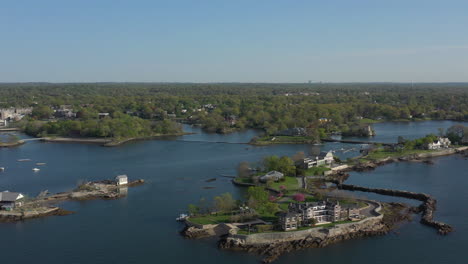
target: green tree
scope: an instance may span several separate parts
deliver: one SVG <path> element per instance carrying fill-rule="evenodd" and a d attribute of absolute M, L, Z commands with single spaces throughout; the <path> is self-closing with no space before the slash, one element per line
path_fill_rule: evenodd
<path fill-rule="evenodd" d="M 229 193 L 225 193 L 221 195 L 214 197 L 215 209 L 216 207 L 217 211 L 225 212 L 229 212 L 235 208 L 236 206 L 236 201 L 233 199 L 231 194 Z"/>
<path fill-rule="evenodd" d="M 32 117 L 38 119 L 46 119 L 51 117 L 53 113 L 53 110 L 48 106 L 44 105 L 40 105 L 35 107 L 34 107 L 31 114 Z"/>

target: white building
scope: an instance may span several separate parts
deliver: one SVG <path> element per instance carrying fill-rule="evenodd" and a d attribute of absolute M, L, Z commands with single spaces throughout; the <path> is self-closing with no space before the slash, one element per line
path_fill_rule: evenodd
<path fill-rule="evenodd" d="M 276 171 L 271 171 L 266 174 L 260 177 L 259 180 L 262 182 L 267 182 L 269 180 L 278 181 L 283 178 L 284 178 L 284 174 L 280 172 Z"/>
<path fill-rule="evenodd" d="M 15 208 L 16 207 L 22 206 L 23 202 L 24 195 L 20 193 L 15 192 L 3 191 L 4 192 L 0 192 L 0 209 L 7 210 L 11 210 Z"/>
<path fill-rule="evenodd" d="M 448 138 L 445 138 L 439 137 L 437 141 L 429 143 L 427 146 L 427 149 L 432 150 L 434 150 L 444 148 L 448 148 L 450 146 L 451 142 Z"/>
<path fill-rule="evenodd" d="M 303 167 L 306 169 L 308 169 L 312 167 L 315 167 L 323 165 L 330 165 L 332 164 L 334 160 L 333 153 L 332 151 L 327 151 L 329 152 L 321 152 L 318 156 L 312 157 L 308 157 L 303 159 Z"/>
<path fill-rule="evenodd" d="M 129 184 L 128 183 L 128 179 L 127 175 L 120 175 L 115 178 L 116 183 L 118 186 L 123 185 Z"/>

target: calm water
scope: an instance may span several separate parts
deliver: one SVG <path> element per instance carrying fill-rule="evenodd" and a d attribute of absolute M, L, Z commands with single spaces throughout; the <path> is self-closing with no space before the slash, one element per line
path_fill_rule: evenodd
<path fill-rule="evenodd" d="M 277 145 L 265 147 L 253 147 L 245 144 L 213 143 L 217 142 L 246 143 L 257 132 L 248 131 L 229 135 L 204 134 L 188 135 L 175 140 L 146 141 L 129 144 L 115 148 L 106 148 L 94 145 L 30 142 L 18 148 L 0 150 L 0 167 L 6 167 L 6 171 L 0 174 L 0 189 L 23 192 L 33 196 L 42 190 L 57 192 L 73 189 L 79 181 L 111 178 L 118 174 L 127 173 L 131 179 L 142 178 L 148 181 L 146 185 L 129 189 L 128 196 L 122 199 L 109 201 L 64 202 L 62 206 L 77 213 L 73 215 L 30 220 L 25 222 L 0 225 L 0 234 L 2 238 L 2 260 L 9 263 L 173 263 L 258 263 L 259 257 L 248 254 L 217 250 L 214 240 L 185 240 L 177 234 L 183 226 L 173 220 L 179 213 L 184 212 L 187 204 L 225 192 L 231 192 L 240 197 L 243 192 L 219 175 L 233 175 L 237 164 L 242 161 L 258 161 L 265 155 L 292 155 L 298 151 L 313 152 L 319 149 L 351 149 L 357 146 L 344 144 L 308 145 Z M 468 183 L 468 162 L 460 157 L 453 156 L 437 159 L 435 165 L 408 163 L 391 164 L 370 172 L 353 174 L 348 182 L 368 186 L 387 187 L 426 192 L 435 196 L 439 201 L 436 218 L 454 225 L 456 232 L 446 237 L 438 236 L 434 230 L 423 226 L 415 221 L 402 227 L 399 234 L 344 242 L 327 248 L 305 250 L 284 256 L 276 263 L 320 263 L 393 263 L 398 259 L 413 263 L 467 263 L 468 259 L 463 252 L 468 242 L 468 210 L 464 204 L 468 199 L 468 195 L 463 189 Z M 414 125 L 405 132 L 415 136 L 437 131 L 440 124 L 429 125 L 425 122 Z M 31 172 L 36 162 L 48 163 L 37 173 Z M 350 151 L 346 153 L 336 152 L 343 157 L 357 152 Z M 30 158 L 32 162 L 16 162 L 23 158 Z M 207 183 L 206 180 L 215 177 L 216 181 Z M 429 126 L 436 131 L 425 131 Z M 394 128 L 392 123 L 386 128 Z M 215 189 L 203 189 L 209 186 Z"/>
<path fill-rule="evenodd" d="M 458 122 L 445 120 L 443 121 L 429 121 L 407 122 L 388 122 L 372 124 L 377 136 L 372 137 L 363 138 L 353 137 L 345 137 L 348 139 L 353 139 L 366 140 L 380 142 L 389 142 L 387 143 L 397 142 L 398 136 L 402 136 L 407 139 L 414 139 L 422 137 L 428 134 L 432 133 L 437 135 L 439 133 L 438 129 L 441 128 L 446 129 L 456 124 L 463 124 L 463 122 Z"/>

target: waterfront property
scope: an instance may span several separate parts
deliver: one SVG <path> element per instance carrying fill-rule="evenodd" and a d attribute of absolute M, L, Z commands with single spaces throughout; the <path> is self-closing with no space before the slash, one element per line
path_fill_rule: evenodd
<path fill-rule="evenodd" d="M 118 186 L 123 185 L 127 185 L 128 183 L 128 179 L 127 175 L 118 175 L 115 179 L 116 183 Z"/>
<path fill-rule="evenodd" d="M 303 227 L 312 226 L 316 224 L 323 224 L 341 221 L 345 219 L 360 219 L 360 212 L 359 208 L 351 208 L 343 209 L 339 202 L 323 201 L 319 202 L 293 203 L 289 204 L 287 212 L 281 213 L 279 217 L 279 222 L 281 229 L 285 231 L 294 230 Z"/>
<path fill-rule="evenodd" d="M 284 178 L 284 174 L 280 172 L 276 171 L 271 171 L 266 174 L 260 177 L 259 180 L 262 182 L 275 181 L 275 182 L 280 180 Z"/>
<path fill-rule="evenodd" d="M 447 138 L 439 137 L 437 141 L 431 142 L 427 144 L 426 148 L 430 150 L 435 150 L 443 148 L 447 148 L 451 145 L 451 141 Z"/>
<path fill-rule="evenodd" d="M 325 165 L 329 166 L 333 163 L 334 159 L 332 150 L 327 152 L 323 151 L 318 154 L 320 155 L 305 158 L 301 160 L 300 160 L 298 165 L 304 168 L 304 169 L 308 169 L 314 167 Z"/>
<path fill-rule="evenodd" d="M 23 205 L 24 195 L 20 193 L 16 192 L 2 191 L 4 192 L 0 192 L 0 209 L 3 210 L 8 210 L 8 211 L 12 210 L 17 207 L 19 207 Z"/>
<path fill-rule="evenodd" d="M 284 130 L 279 131 L 275 133 L 275 136 L 307 136 L 307 132 L 305 128 L 295 127 L 293 128 L 291 128 Z"/>
<path fill-rule="evenodd" d="M 31 114 L 32 110 L 32 108 L 31 107 L 25 108 L 17 108 L 12 107 L 8 108 L 4 108 L 0 109 L 0 119 L 5 126 L 8 124 L 4 121 L 9 121 L 13 120 L 16 121 L 20 120 L 26 115 Z"/>

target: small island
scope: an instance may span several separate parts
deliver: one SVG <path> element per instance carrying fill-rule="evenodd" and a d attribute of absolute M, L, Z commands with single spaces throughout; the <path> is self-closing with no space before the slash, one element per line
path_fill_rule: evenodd
<path fill-rule="evenodd" d="M 0 148 L 3 147 L 14 147 L 19 146 L 25 143 L 24 141 L 20 139 L 17 135 L 8 133 L 5 134 L 1 135 L 0 136 Z"/>
<path fill-rule="evenodd" d="M 138 186 L 144 183 L 142 179 L 129 182 L 127 175 L 119 175 L 113 180 L 106 180 L 91 182 L 85 182 L 80 184 L 73 191 L 54 194 L 50 194 L 46 191 L 42 192 L 35 198 L 31 198 L 19 192 L 4 191 L 0 192 L 0 222 L 14 222 L 34 218 L 56 215 L 65 215 L 74 213 L 55 206 L 55 204 L 62 201 L 81 200 L 104 199 L 115 199 L 126 196 L 128 191 L 128 187 Z"/>

